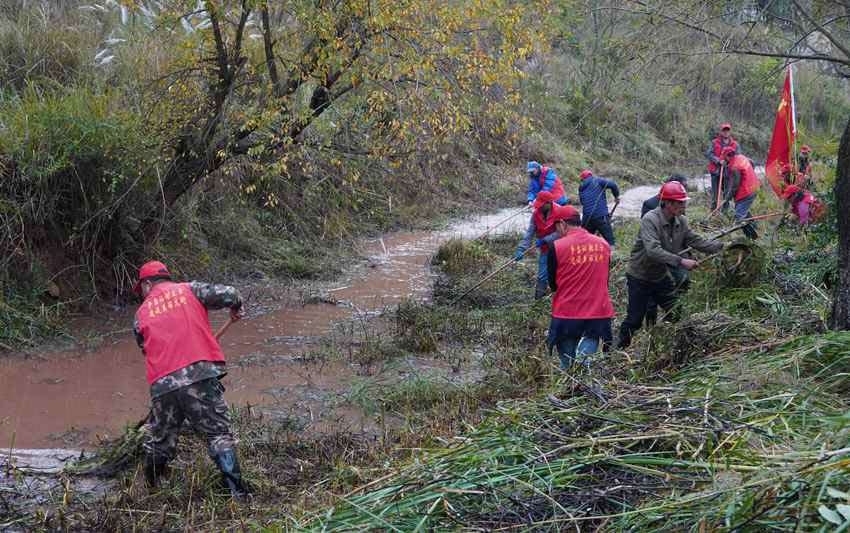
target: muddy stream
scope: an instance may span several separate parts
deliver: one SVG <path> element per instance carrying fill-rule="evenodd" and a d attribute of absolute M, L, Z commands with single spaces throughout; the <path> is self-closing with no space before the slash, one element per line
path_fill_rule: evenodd
<path fill-rule="evenodd" d="M 347 392 L 360 370 L 357 365 L 334 357 L 306 365 L 304 354 L 316 354 L 322 340 L 334 331 L 335 325 L 351 318 L 376 313 L 410 296 L 425 299 L 429 294 L 433 278 L 428 261 L 441 243 L 453 237 L 471 238 L 489 230 L 492 234 L 523 231 L 529 221 L 526 212 L 499 225 L 518 210 L 513 208 L 456 223 L 446 230 L 435 232 L 400 232 L 362 243 L 362 253 L 370 259 L 364 264 L 342 269 L 349 274 L 323 290 L 325 302 L 285 307 L 259 316 L 251 316 L 231 327 L 221 340 L 228 362 L 225 397 L 231 405 L 250 405 L 273 415 L 292 416 L 317 426 L 345 424 L 355 426 L 364 422 L 356 409 L 340 407 L 339 397 Z M 61 449 L 94 447 L 100 439 L 119 435 L 125 425 L 137 421 L 147 414 L 149 398 L 143 357 L 130 332 L 107 337 L 105 345 L 93 350 L 81 349 L 33 354 L 27 357 L 10 357 L 0 362 L 0 449 L 24 456 L 30 448 Z M 408 361 L 408 368 L 396 372 L 413 372 L 436 363 L 424 361 Z M 226 311 L 210 313 L 213 330 L 226 320 Z M 126 313 L 127 327 L 132 322 L 131 314 Z"/>
<path fill-rule="evenodd" d="M 433 279 L 428 260 L 441 243 L 453 237 L 473 238 L 485 232 L 492 234 L 523 232 L 528 225 L 528 211 L 513 217 L 520 209 L 512 208 L 458 222 L 443 231 L 400 232 L 361 242 L 361 253 L 369 260 L 342 268 L 347 275 L 322 289 L 319 303 L 289 305 L 263 314 L 251 313 L 249 298 L 249 317 L 232 326 L 221 340 L 228 362 L 225 397 L 231 405 L 250 406 L 271 416 L 290 417 L 320 431 L 324 427 L 362 429 L 367 422 L 363 413 L 342 400 L 363 373 L 357 364 L 337 357 L 321 358 L 322 342 L 352 318 L 378 313 L 406 298 L 428 299 Z M 128 331 L 106 337 L 105 343 L 97 348 L 47 352 L 0 359 L 0 454 L 18 457 L 23 463 L 32 463 L 42 455 L 57 456 L 96 446 L 101 439 L 119 436 L 125 425 L 136 422 L 146 415 L 149 403 L 143 356 Z M 658 186 L 641 186 L 624 191 L 615 217 L 639 217 L 642 202 L 657 192 Z M 425 358 L 411 358 L 392 369 L 397 377 L 423 372 L 451 374 L 441 363 Z M 112 330 L 130 326 L 133 317 L 129 312 L 110 322 Z M 210 313 L 213 331 L 226 320 L 226 311 Z M 694 187 L 701 190 L 705 184 L 701 179 Z"/>

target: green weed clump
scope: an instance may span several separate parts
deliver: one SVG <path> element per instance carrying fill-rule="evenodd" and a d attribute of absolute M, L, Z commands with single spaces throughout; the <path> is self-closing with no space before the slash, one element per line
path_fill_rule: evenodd
<path fill-rule="evenodd" d="M 442 271 L 450 275 L 468 274 L 472 272 L 480 272 L 482 268 L 491 263 L 492 255 L 477 241 L 458 239 L 451 239 L 439 247 L 432 260 L 432 265 L 439 267 Z"/>

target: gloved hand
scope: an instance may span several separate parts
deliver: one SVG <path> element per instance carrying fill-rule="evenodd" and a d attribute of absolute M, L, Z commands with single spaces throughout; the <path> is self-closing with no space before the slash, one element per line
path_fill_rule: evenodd
<path fill-rule="evenodd" d="M 535 242 L 536 247 L 541 248 L 544 243 L 545 242 L 541 239 L 537 239 Z"/>
<path fill-rule="evenodd" d="M 514 260 L 516 261 L 520 261 L 523 258 L 524 254 L 522 251 L 517 251 L 514 256 Z"/>

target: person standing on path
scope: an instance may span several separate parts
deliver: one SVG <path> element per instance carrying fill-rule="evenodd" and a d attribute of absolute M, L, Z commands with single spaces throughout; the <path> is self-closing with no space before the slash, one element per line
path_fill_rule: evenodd
<path fill-rule="evenodd" d="M 589 233 L 601 235 L 611 247 L 615 246 L 615 237 L 610 221 L 606 193 L 606 189 L 611 190 L 615 201 L 619 201 L 619 188 L 614 181 L 600 177 L 594 176 L 591 170 L 585 169 L 580 174 L 579 196 L 582 207 L 582 225 Z"/>
<path fill-rule="evenodd" d="M 560 205 L 565 205 L 569 203 L 569 200 L 565 193 L 565 190 L 561 181 L 554 169 L 544 166 L 535 161 L 529 161 L 527 165 L 528 179 L 528 187 L 527 200 L 529 206 L 533 206 L 535 199 L 540 192 L 550 192 L 553 196 L 555 202 Z"/>
<path fill-rule="evenodd" d="M 535 244 L 539 251 L 538 268 L 534 298 L 539 299 L 545 297 L 548 277 L 546 257 L 551 243 L 559 237 L 551 220 L 551 213 L 554 206 L 558 205 L 554 200 L 554 193 L 547 191 L 543 191 L 537 194 L 533 206 L 533 210 L 526 233 L 517 248 L 514 257 L 515 261 L 520 261 L 530 246 L 532 240 L 536 235 Z"/>
<path fill-rule="evenodd" d="M 736 153 L 736 149 L 730 146 L 723 149 L 723 156 L 726 161 L 726 165 L 729 181 L 729 187 L 726 194 L 726 204 L 734 198 L 735 206 L 735 222 L 750 218 L 750 210 L 761 184 L 755 173 L 752 163 L 746 156 Z M 743 228 L 744 234 L 751 239 L 756 239 L 758 235 L 752 222 Z"/>
<path fill-rule="evenodd" d="M 647 313 L 648 301 L 653 300 L 667 312 L 672 309 L 680 293 L 687 289 L 687 272 L 697 266 L 698 262 L 682 254 L 683 250 L 690 247 L 705 253 L 714 253 L 723 249 L 723 243 L 702 238 L 691 230 L 684 215 L 689 198 L 683 185 L 675 181 L 663 184 L 659 194 L 660 206 L 649 212 L 641 219 L 639 233 L 631 253 L 627 273 L 628 303 L 626 319 L 621 323 L 617 347 L 623 349 L 630 345 L 633 335 L 641 326 Z"/>
<path fill-rule="evenodd" d="M 588 356 L 599 351 L 600 341 L 611 342 L 611 322 L 614 312 L 608 289 L 611 248 L 605 240 L 582 228 L 578 212 L 570 206 L 555 206 L 550 217 L 560 237 L 550 247 L 547 257 L 548 284 L 554 293 L 548 339 L 549 349 L 558 348 L 561 370 L 567 370 L 579 358 L 581 363 L 589 366 Z"/>
<path fill-rule="evenodd" d="M 153 260 L 142 266 L 133 291 L 144 299 L 135 316 L 134 334 L 146 360 L 147 376 L 152 402 L 151 414 L 146 427 L 144 471 L 147 484 L 152 489 L 168 474 L 168 463 L 176 456 L 179 430 L 185 418 L 206 438 L 209 455 L 221 472 L 223 483 L 233 497 L 245 497 L 250 493 L 243 481 L 235 450 L 236 440 L 231 432 L 227 405 L 223 397 L 224 388 L 219 379 L 226 375 L 224 356 L 217 340 L 212 333 L 207 310 L 229 308 L 232 321 L 242 318 L 242 299 L 235 287 L 197 282 L 174 283 L 165 264 Z"/>
<path fill-rule="evenodd" d="M 721 153 L 723 149 L 730 146 L 740 151 L 740 148 L 736 139 L 731 134 L 731 123 L 722 123 L 719 127 L 719 134 L 714 138 L 705 152 L 705 157 L 709 160 L 707 170 L 711 178 L 711 192 L 713 200 L 718 198 L 718 188 L 722 169 L 725 163 Z M 726 190 L 726 186 L 727 178 L 724 171 L 723 185 L 722 186 L 724 193 Z"/>

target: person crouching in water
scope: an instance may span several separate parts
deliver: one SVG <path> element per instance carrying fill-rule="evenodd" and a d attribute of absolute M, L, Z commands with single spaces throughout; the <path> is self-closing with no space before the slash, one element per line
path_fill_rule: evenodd
<path fill-rule="evenodd" d="M 536 236 L 535 245 L 539 249 L 538 268 L 534 298 L 539 299 L 545 297 L 548 278 L 546 257 L 551 243 L 559 237 L 550 218 L 551 213 L 557 199 L 554 194 L 548 191 L 537 192 L 533 205 L 533 210 L 526 233 L 519 244 L 514 256 L 514 260 L 520 261 L 530 247 L 532 239 Z"/>
<path fill-rule="evenodd" d="M 227 405 L 223 397 L 224 388 L 219 379 L 226 375 L 224 357 L 218 341 L 212 333 L 208 317 L 208 309 L 229 308 L 232 321 L 242 318 L 242 299 L 235 287 L 197 282 L 174 283 L 165 264 L 152 260 L 141 267 L 133 292 L 142 297 L 143 302 L 136 313 L 133 330 L 138 344 L 145 356 L 152 406 L 143 448 L 145 452 L 144 473 L 148 487 L 152 489 L 168 474 L 168 464 L 177 454 L 178 434 L 185 418 L 206 439 L 209 455 L 221 472 L 223 484 L 234 498 L 242 498 L 250 494 L 243 480 L 235 449 L 236 440 L 231 432 Z"/>
<path fill-rule="evenodd" d="M 567 370 L 575 361 L 589 366 L 588 356 L 597 352 L 601 341 L 607 343 L 612 340 L 611 323 L 614 312 L 608 289 L 611 249 L 605 239 L 592 234 L 582 227 L 579 213 L 572 207 L 555 205 L 550 218 L 560 238 L 554 241 L 547 256 L 548 283 L 554 294 L 548 340 L 549 348 L 558 348 L 561 370 Z"/>

